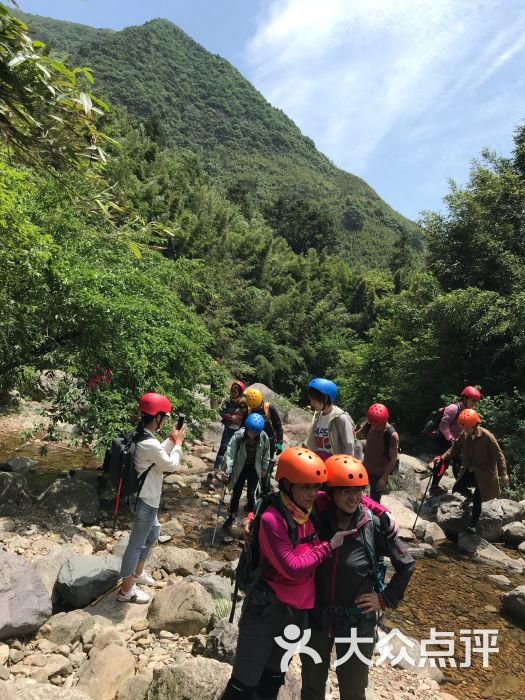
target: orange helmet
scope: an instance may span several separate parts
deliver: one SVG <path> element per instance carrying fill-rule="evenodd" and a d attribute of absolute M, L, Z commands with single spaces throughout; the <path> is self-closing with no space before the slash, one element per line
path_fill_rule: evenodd
<path fill-rule="evenodd" d="M 263 402 L 263 397 L 262 393 L 257 389 L 253 389 L 251 388 L 246 391 L 244 395 L 246 399 L 246 402 L 249 408 L 254 409 L 259 408 Z"/>
<path fill-rule="evenodd" d="M 307 449 L 299 447 L 291 447 L 283 451 L 279 458 L 275 479 L 279 482 L 282 478 L 286 478 L 291 484 L 308 484 L 317 483 L 321 484 L 325 482 L 327 477 L 327 472 L 325 464 L 321 458 L 313 452 Z"/>
<path fill-rule="evenodd" d="M 463 428 L 471 428 L 480 423 L 481 419 L 479 415 L 475 410 L 471 409 L 464 409 L 460 414 L 458 420 L 458 424 Z"/>
<path fill-rule="evenodd" d="M 369 481 L 368 475 L 363 463 L 353 456 L 345 455 L 333 455 L 327 459 L 325 464 L 327 471 L 327 477 L 326 482 L 328 487 L 369 486 Z"/>

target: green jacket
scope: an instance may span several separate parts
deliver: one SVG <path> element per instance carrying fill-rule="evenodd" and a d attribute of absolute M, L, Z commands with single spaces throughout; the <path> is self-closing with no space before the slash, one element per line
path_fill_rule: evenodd
<path fill-rule="evenodd" d="M 232 490 L 244 466 L 247 454 L 244 428 L 240 428 L 233 436 L 228 445 L 225 455 L 225 472 L 231 476 L 228 485 L 228 491 Z M 255 466 L 259 479 L 261 478 L 261 472 L 268 469 L 270 458 L 270 443 L 267 435 L 264 431 L 260 433 L 256 453 Z"/>

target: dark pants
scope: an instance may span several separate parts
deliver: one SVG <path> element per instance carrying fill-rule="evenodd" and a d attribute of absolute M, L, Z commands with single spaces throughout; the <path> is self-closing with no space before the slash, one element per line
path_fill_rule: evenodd
<path fill-rule="evenodd" d="M 238 512 L 239 504 L 245 482 L 247 482 L 247 504 L 248 512 L 252 512 L 254 510 L 255 500 L 255 493 L 259 480 L 256 470 L 254 465 L 245 465 L 238 478 L 233 488 L 231 500 L 228 510 L 229 514 L 235 514 Z"/>
<path fill-rule="evenodd" d="M 214 470 L 219 470 L 225 453 L 228 445 L 231 439 L 237 430 L 229 427 L 225 427 L 222 434 L 221 441 L 217 455 L 214 464 Z"/>
<path fill-rule="evenodd" d="M 383 491 L 377 491 L 377 484 L 381 477 L 380 475 L 369 474 L 370 494 L 370 498 L 378 503 L 381 503 L 381 498 L 383 494 Z"/>
<path fill-rule="evenodd" d="M 301 700 L 325 700 L 325 687 L 329 669 L 331 653 L 335 640 L 314 623 L 309 623 L 312 634 L 307 646 L 317 651 L 321 658 L 322 662 L 317 665 L 310 656 L 305 654 L 301 654 L 302 676 L 302 685 Z M 369 667 L 354 652 L 348 659 L 336 668 L 339 685 L 339 694 L 340 700 L 365 700 L 365 690 L 368 684 L 368 677 Z M 359 650 L 364 657 L 370 659 L 373 652 L 374 642 L 366 643 L 359 643 Z M 338 659 L 342 657 L 347 653 L 349 645 L 338 643 L 336 647 L 336 654 Z M 368 636 L 373 637 L 373 632 Z"/>
<path fill-rule="evenodd" d="M 472 527 L 476 525 L 481 514 L 482 505 L 480 492 L 474 472 L 466 470 L 462 477 L 454 484 L 453 492 L 457 492 L 467 497 L 472 497 L 472 494 L 469 489 L 474 487 L 471 523 Z"/>
<path fill-rule="evenodd" d="M 443 434 L 438 431 L 436 438 L 438 453 L 440 455 L 447 451 L 453 443 L 445 438 Z M 446 471 L 446 467 L 443 474 L 439 475 L 440 464 L 439 463 L 433 467 L 431 488 L 436 488 L 439 484 Z M 461 458 L 459 457 L 454 460 L 452 465 L 453 473 L 456 478 L 461 465 Z"/>
<path fill-rule="evenodd" d="M 284 674 L 280 669 L 281 659 L 286 650 L 275 643 L 275 637 L 282 636 L 287 625 L 295 625 L 302 630 L 305 626 L 307 616 L 305 611 L 285 605 L 272 594 L 266 597 L 256 589 L 249 595 L 249 600 L 245 602 L 239 628 L 238 640 L 231 678 L 221 700 L 248 700 L 255 698 L 275 699 L 284 680 Z"/>

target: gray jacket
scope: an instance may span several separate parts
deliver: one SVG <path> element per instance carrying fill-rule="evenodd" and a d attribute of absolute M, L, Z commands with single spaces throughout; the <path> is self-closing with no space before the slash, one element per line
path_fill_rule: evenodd
<path fill-rule="evenodd" d="M 353 455 L 355 443 L 355 428 L 354 423 L 349 414 L 339 407 L 335 407 L 328 426 L 328 436 L 333 454 L 342 454 Z M 307 440 L 306 447 L 315 452 L 319 449 L 316 445 L 314 433 L 314 428 L 321 412 L 316 412 L 313 418 Z"/>
<path fill-rule="evenodd" d="M 232 490 L 244 466 L 247 454 L 244 428 L 240 428 L 233 436 L 230 441 L 226 450 L 225 457 L 225 472 L 232 477 L 228 484 L 228 490 Z M 261 472 L 268 469 L 270 458 L 270 443 L 266 432 L 262 431 L 259 436 L 259 441 L 257 446 L 255 462 L 255 468 L 259 478 L 261 478 Z"/>

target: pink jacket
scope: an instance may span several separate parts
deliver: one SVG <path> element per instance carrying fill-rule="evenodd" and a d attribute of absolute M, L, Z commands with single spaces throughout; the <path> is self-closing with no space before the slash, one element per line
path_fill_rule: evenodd
<path fill-rule="evenodd" d="M 461 433 L 462 430 L 458 423 L 458 419 L 459 415 L 466 406 L 461 402 L 457 402 L 449 405 L 445 408 L 439 426 L 439 430 L 447 440 L 451 442 L 457 439 Z"/>
<path fill-rule="evenodd" d="M 315 597 L 315 572 L 318 566 L 332 556 L 332 549 L 329 542 L 320 542 L 317 537 L 311 542 L 297 544 L 294 548 L 289 540 L 286 519 L 271 505 L 261 516 L 259 535 L 261 562 L 268 561 L 272 566 L 264 571 L 263 577 L 273 590 L 280 601 L 299 609 L 313 609 Z M 363 504 L 378 516 L 388 509 L 363 495 Z M 298 537 L 303 538 L 313 534 L 315 530 L 309 519 L 304 525 L 298 525 Z M 326 508 L 330 502 L 326 494 L 321 491 L 316 500 L 316 507 L 320 512 Z"/>

